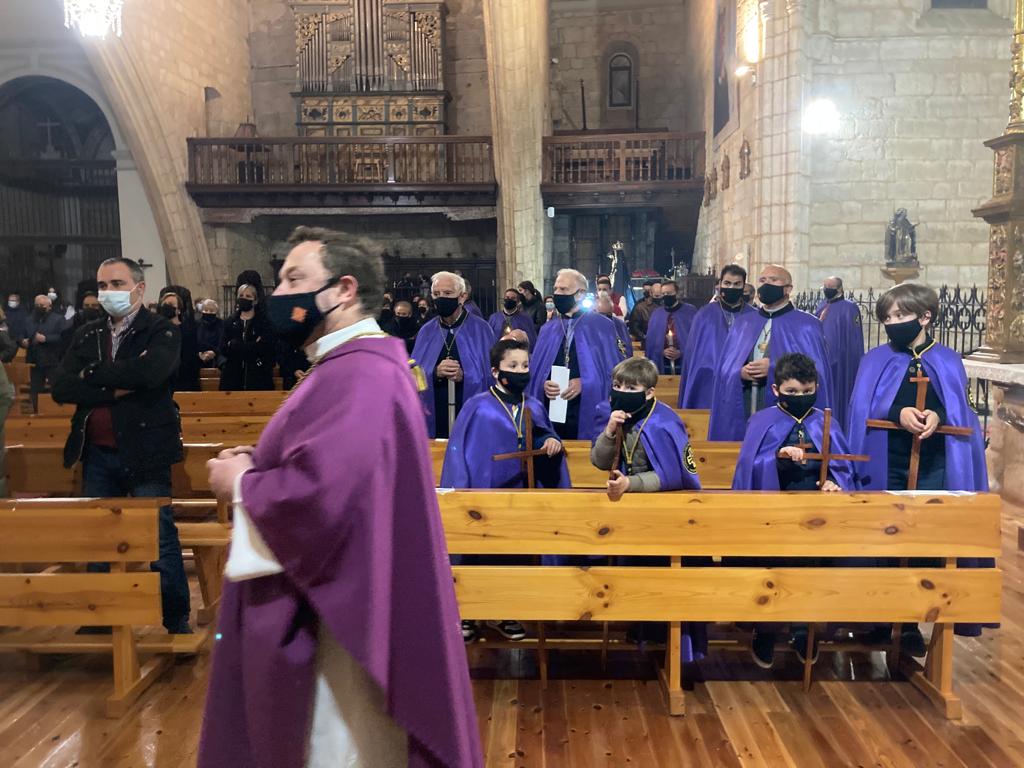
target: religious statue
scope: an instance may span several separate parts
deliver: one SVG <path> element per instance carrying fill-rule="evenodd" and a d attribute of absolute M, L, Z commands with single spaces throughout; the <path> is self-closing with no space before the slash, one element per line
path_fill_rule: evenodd
<path fill-rule="evenodd" d="M 908 214 L 906 208 L 900 208 L 896 212 L 888 225 L 886 239 L 886 265 L 911 266 L 918 266 L 916 251 L 916 226 L 909 221 Z"/>

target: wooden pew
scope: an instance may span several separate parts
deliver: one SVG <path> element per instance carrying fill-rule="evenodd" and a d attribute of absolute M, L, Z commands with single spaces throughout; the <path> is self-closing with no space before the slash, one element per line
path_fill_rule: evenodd
<path fill-rule="evenodd" d="M 209 392 L 176 392 L 174 398 L 183 416 L 219 415 L 224 416 L 270 416 L 280 407 L 284 400 L 284 393 L 279 391 L 237 392 L 207 391 Z M 57 404 L 48 393 L 39 397 L 37 416 L 70 418 L 74 412 L 74 405 Z"/>
<path fill-rule="evenodd" d="M 132 704 L 171 664 L 175 653 L 195 654 L 207 640 L 207 632 L 184 636 L 156 635 L 140 639 L 135 628 L 162 623 L 159 573 L 149 572 L 149 562 L 158 557 L 158 509 L 163 499 L 110 499 L 72 501 L 0 500 L 0 562 L 48 567 L 43 572 L 23 573 L 0 565 L 0 626 L 21 628 L 0 634 L 0 651 L 36 654 L 113 653 L 113 693 L 106 699 L 106 716 L 119 718 Z M 53 564 L 82 564 L 90 562 L 111 562 L 111 573 L 71 573 Z M 112 626 L 112 636 L 78 636 L 57 628 L 86 626 Z M 143 664 L 140 656 L 153 656 Z"/>
<path fill-rule="evenodd" d="M 255 444 L 270 418 L 267 414 L 257 415 L 183 415 L 181 419 L 182 437 L 187 442 L 221 442 L 235 444 Z M 64 443 L 70 431 L 70 420 L 62 417 L 33 416 L 35 417 L 9 419 L 6 423 L 6 440 L 12 444 L 26 444 L 30 445 Z"/>
<path fill-rule="evenodd" d="M 453 570 L 462 619 L 479 620 L 509 617 L 530 621 L 654 621 L 670 623 L 663 681 L 672 714 L 683 714 L 679 622 L 935 622 L 925 667 L 914 672 L 910 680 L 951 720 L 962 717 L 961 701 L 952 689 L 953 622 L 999 622 L 1002 574 L 997 568 L 959 569 L 956 557 L 997 557 L 1000 552 L 1000 499 L 992 494 L 958 496 L 873 493 L 844 494 L 760 493 L 663 493 L 624 498 L 614 504 L 601 492 L 535 491 L 456 491 L 438 495 L 449 551 L 461 555 L 533 555 L 664 556 L 671 558 L 669 567 L 599 566 L 582 567 L 508 566 L 456 566 Z M 750 567 L 681 567 L 680 557 L 940 557 L 946 568 Z"/>
<path fill-rule="evenodd" d="M 680 375 L 670 375 L 664 374 L 658 376 L 658 381 L 655 392 L 657 399 L 673 408 L 677 407 L 680 382 Z"/>

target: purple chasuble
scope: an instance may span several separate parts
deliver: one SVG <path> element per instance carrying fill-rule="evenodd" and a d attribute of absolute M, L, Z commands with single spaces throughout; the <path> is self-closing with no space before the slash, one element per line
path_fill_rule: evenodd
<path fill-rule="evenodd" d="M 225 581 L 199 753 L 199 768 L 304 768 L 317 673 L 317 631 L 326 630 L 357 661 L 383 693 L 387 713 L 408 735 L 409 768 L 482 767 L 473 699 L 423 421 L 403 342 L 390 337 L 351 340 L 327 354 L 270 420 L 253 455 L 255 468 L 243 476 L 240 493 L 251 520 L 285 572 L 239 582 Z"/>
<path fill-rule="evenodd" d="M 671 312 L 662 307 L 655 309 L 650 318 L 645 339 L 645 354 L 659 369 L 659 373 L 666 373 L 668 362 L 663 358 L 666 342 L 669 319 L 671 318 L 676 347 L 681 351 L 686 349 L 688 338 L 697 309 L 689 304 L 681 303 L 678 308 Z M 676 363 L 676 373 L 681 373 L 685 360 L 682 356 Z"/>
<path fill-rule="evenodd" d="M 823 302 L 816 308 L 815 313 L 822 323 L 826 340 L 833 365 L 833 414 L 845 428 L 848 424 L 849 403 L 860 362 L 864 355 L 864 341 L 862 323 L 859 307 L 854 303 L 846 299 L 838 299 L 831 302 Z"/>
<path fill-rule="evenodd" d="M 751 396 L 740 375 L 741 368 L 749 361 L 754 347 L 768 319 L 762 312 L 744 313 L 736 319 L 718 361 L 714 384 L 709 427 L 709 441 L 739 441 L 743 439 L 746 423 L 744 398 Z M 819 408 L 832 407 L 831 364 L 821 324 L 813 315 L 792 308 L 774 316 L 768 350 L 770 362 L 764 389 L 764 409 L 773 406 L 776 400 L 771 388 L 774 378 L 774 362 L 786 353 L 802 353 L 814 361 L 818 373 L 817 404 Z"/>
<path fill-rule="evenodd" d="M 713 398 L 714 377 L 721 351 L 726 347 L 726 337 L 732 327 L 728 322 L 727 314 L 731 315 L 733 323 L 742 315 L 757 312 L 744 302 L 736 313 L 727 313 L 718 302 L 713 302 L 698 310 L 691 325 L 682 359 L 683 369 L 681 377 L 678 407 L 686 409 L 710 409 Z"/>
<path fill-rule="evenodd" d="M 463 386 L 463 404 L 473 396 L 487 390 L 493 381 L 490 365 L 490 350 L 494 343 L 494 333 L 486 321 L 469 313 L 462 323 L 456 330 L 455 341 L 464 375 Z M 435 317 L 425 323 L 418 333 L 411 357 L 423 371 L 426 381 L 426 390 L 419 395 L 426 415 L 427 432 L 430 439 L 436 436 L 434 405 L 434 370 L 444 347 L 448 332 L 440 323 L 440 318 Z M 441 414 L 442 418 L 447 418 L 447 414 Z"/>
<path fill-rule="evenodd" d="M 444 488 L 498 488 L 525 487 L 525 477 L 520 459 L 493 460 L 493 455 L 520 451 L 519 438 L 510 416 L 496 396 L 489 390 L 468 400 L 456 420 L 454 432 L 447 445 L 440 484 Z M 546 408 L 535 398 L 527 396 L 525 400 L 533 421 L 533 448 L 538 448 L 549 437 L 558 438 L 547 416 Z M 560 464 L 559 483 L 550 487 L 571 488 L 567 465 L 563 452 Z M 547 487 L 540 482 L 538 473 L 538 487 Z"/>
<path fill-rule="evenodd" d="M 732 486 L 732 490 L 749 490 L 776 491 L 780 490 L 777 459 L 777 452 L 783 445 L 795 426 L 796 419 L 776 405 L 758 412 L 749 419 L 737 463 Z M 847 461 L 830 461 L 829 468 L 832 478 L 843 491 L 852 491 L 858 489 L 855 471 L 852 463 Z M 814 408 L 803 420 L 809 442 L 813 443 L 815 452 L 823 445 L 824 415 L 822 410 Z M 834 453 L 850 453 L 848 443 L 839 423 L 833 418 L 831 426 L 831 438 L 830 451 Z"/>
<path fill-rule="evenodd" d="M 534 324 L 531 318 L 521 311 L 517 312 L 510 316 L 499 310 L 491 315 L 487 321 L 494 333 L 494 344 L 504 336 L 504 329 L 508 324 L 513 329 L 523 330 L 527 335 L 531 349 L 535 345 L 537 332 Z"/>
<path fill-rule="evenodd" d="M 574 322 L 573 341 L 576 349 L 582 387 L 578 439 L 591 441 L 604 427 L 607 422 L 599 423 L 595 417 L 598 405 L 610 398 L 612 369 L 625 357 L 619 350 L 619 342 L 613 323 L 607 318 L 595 313 L 577 314 L 578 320 L 568 321 L 557 316 L 541 327 L 531 361 L 531 381 L 526 393 L 537 399 L 547 408 L 548 401 L 544 393 L 544 382 L 550 379 L 552 365 L 564 365 L 564 359 L 556 359 L 564 340 L 568 322 Z"/>

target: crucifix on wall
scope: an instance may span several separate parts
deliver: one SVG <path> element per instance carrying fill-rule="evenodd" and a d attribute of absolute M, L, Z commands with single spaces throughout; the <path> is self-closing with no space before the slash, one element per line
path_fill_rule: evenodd
<path fill-rule="evenodd" d="M 52 131 L 55 128 L 60 127 L 60 123 L 47 119 L 42 122 L 37 124 L 37 127 L 45 129 L 46 135 L 47 146 L 40 154 L 40 159 L 60 159 L 62 154 L 54 147 Z"/>

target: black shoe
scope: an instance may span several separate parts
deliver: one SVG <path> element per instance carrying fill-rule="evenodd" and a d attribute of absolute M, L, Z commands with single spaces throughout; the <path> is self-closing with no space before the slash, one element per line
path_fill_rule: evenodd
<path fill-rule="evenodd" d="M 668 639 L 668 625 L 661 622 L 639 622 L 630 625 L 627 629 L 626 634 L 626 641 L 635 645 L 640 645 L 644 643 L 665 643 Z"/>
<path fill-rule="evenodd" d="M 805 664 L 807 659 L 808 632 L 805 630 L 801 631 L 799 630 L 792 633 L 791 646 L 798 658 L 801 664 Z M 812 653 L 811 664 L 817 663 L 819 656 L 819 642 L 816 636 L 811 652 Z"/>
<path fill-rule="evenodd" d="M 167 633 L 173 635 L 189 635 L 194 634 L 193 630 L 186 619 L 167 628 Z"/>
<path fill-rule="evenodd" d="M 526 638 L 526 633 L 524 628 L 520 622 L 512 620 L 504 620 L 502 621 L 488 621 L 487 625 L 509 640 L 514 641 L 519 641 Z"/>
<path fill-rule="evenodd" d="M 915 658 L 924 658 L 927 654 L 927 649 L 920 629 L 915 625 L 904 626 L 901 633 L 900 644 L 901 651 Z"/>
<path fill-rule="evenodd" d="M 461 630 L 464 643 L 468 644 L 473 642 L 479 637 L 479 631 L 477 623 L 475 621 L 463 620 L 461 623 Z"/>
<path fill-rule="evenodd" d="M 109 626 L 83 626 L 76 631 L 76 635 L 112 635 L 112 628 Z"/>
<path fill-rule="evenodd" d="M 892 625 L 877 625 L 861 637 L 861 643 L 868 645 L 885 645 L 891 643 L 892 639 Z"/>
<path fill-rule="evenodd" d="M 774 662 L 774 654 L 776 637 L 774 633 L 759 633 L 754 631 L 751 644 L 751 652 L 754 662 L 760 667 L 764 669 L 772 669 Z"/>

